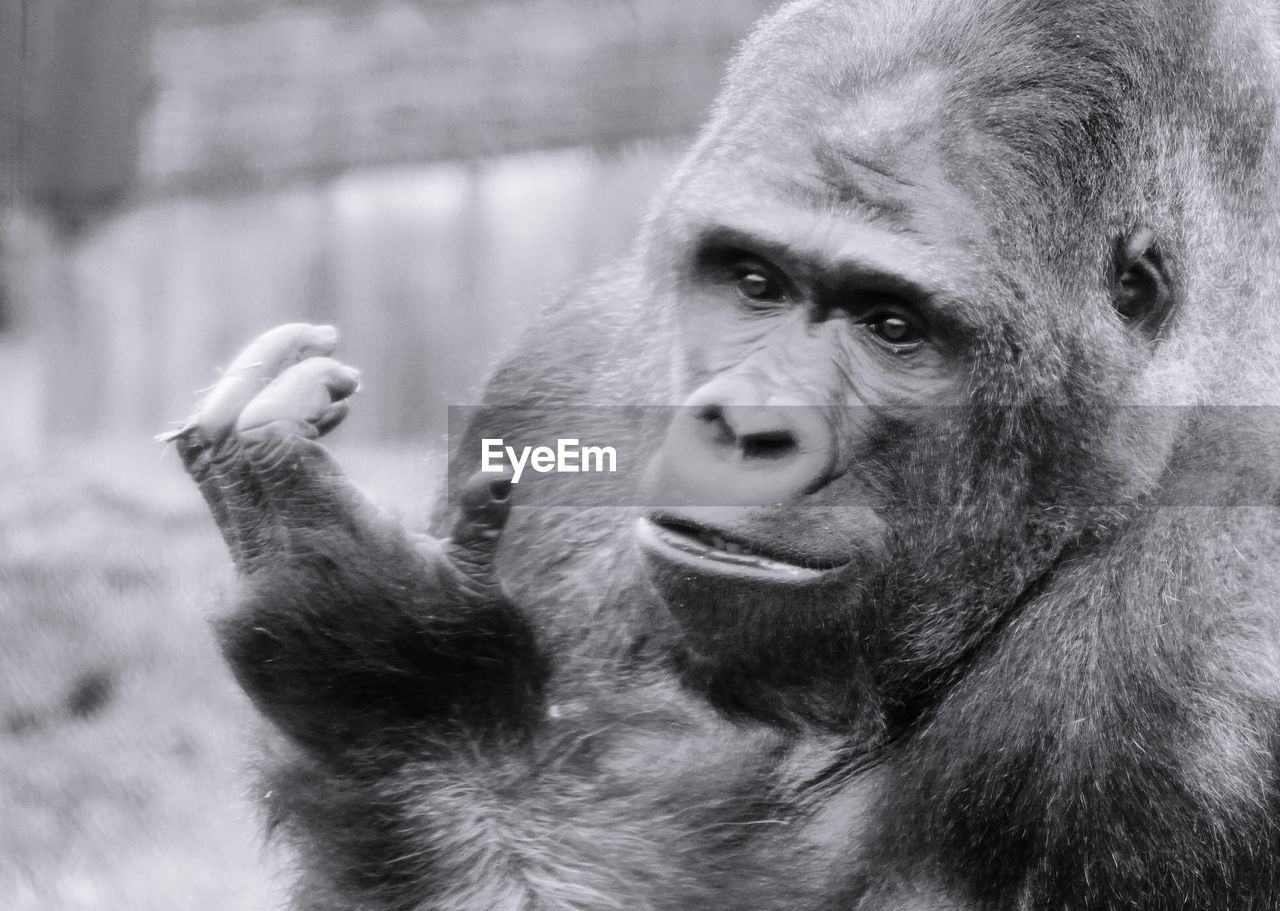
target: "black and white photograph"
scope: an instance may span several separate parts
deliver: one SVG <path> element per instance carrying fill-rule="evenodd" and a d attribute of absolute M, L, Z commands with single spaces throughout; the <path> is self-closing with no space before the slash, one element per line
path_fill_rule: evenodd
<path fill-rule="evenodd" d="M 1280 911 L 1280 4 L 1275 0 L 0 0 L 0 717 L 0 908 L 4 911 Z"/>

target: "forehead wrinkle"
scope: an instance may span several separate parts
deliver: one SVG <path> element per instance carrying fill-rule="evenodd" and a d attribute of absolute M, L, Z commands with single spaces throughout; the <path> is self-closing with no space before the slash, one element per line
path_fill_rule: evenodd
<path fill-rule="evenodd" d="M 884 221 L 901 232 L 910 229 L 912 209 L 910 202 L 882 185 L 889 180 L 901 186 L 910 184 L 887 177 L 879 167 L 869 167 L 851 155 L 828 148 L 815 149 L 818 166 L 818 182 L 823 187 L 825 200 L 841 208 L 854 208 L 875 219 Z M 848 166 L 849 162 L 857 162 L 863 173 L 863 180 L 854 179 Z"/>
<path fill-rule="evenodd" d="M 905 187 L 912 187 L 917 186 L 914 182 L 892 171 L 888 164 L 872 160 L 851 150 L 845 150 L 844 154 L 848 161 L 855 165 Z"/>
<path fill-rule="evenodd" d="M 944 120 L 943 102 L 945 86 L 941 72 L 915 69 L 856 83 L 845 82 L 841 95 L 829 99 L 828 109 L 812 139 L 813 154 L 819 179 L 838 201 L 881 213 L 899 222 L 907 221 L 911 210 L 911 197 L 921 189 L 920 175 L 929 184 Z"/>
<path fill-rule="evenodd" d="M 845 217 L 855 213 L 870 222 L 881 224 L 896 233 L 910 232 L 913 222 L 911 203 L 901 197 L 885 194 L 855 181 L 837 181 L 822 173 L 812 173 L 778 175 L 762 182 L 771 192 L 771 198 L 783 199 L 816 212 L 828 212 Z"/>

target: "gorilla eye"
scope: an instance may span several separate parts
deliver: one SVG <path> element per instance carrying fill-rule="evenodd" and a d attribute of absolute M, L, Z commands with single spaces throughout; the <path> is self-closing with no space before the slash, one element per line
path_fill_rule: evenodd
<path fill-rule="evenodd" d="M 870 321 L 866 323 L 872 333 L 880 340 L 899 350 L 903 350 L 916 347 L 923 341 L 923 335 L 911 322 L 898 316 L 885 316 Z"/>
<path fill-rule="evenodd" d="M 779 280 L 764 268 L 751 264 L 744 264 L 735 271 L 735 281 L 738 292 L 743 299 L 750 302 L 765 303 L 779 303 L 786 299 L 786 291 Z"/>

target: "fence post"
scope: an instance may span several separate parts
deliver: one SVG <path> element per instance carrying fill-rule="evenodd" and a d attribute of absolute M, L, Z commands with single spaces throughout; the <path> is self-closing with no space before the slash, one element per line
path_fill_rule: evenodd
<path fill-rule="evenodd" d="M 86 300 L 84 281 L 93 281 L 79 267 L 87 231 L 120 202 L 133 185 L 138 168 L 139 126 L 149 78 L 147 0 L 17 0 L 21 10 L 20 85 L 5 87 L 8 92 L 18 91 L 19 135 L 14 142 L 18 163 L 18 197 L 45 214 L 55 228 L 49 262 L 26 264 L 48 277 L 34 311 L 45 410 L 42 423 L 54 436 L 91 435 L 102 429 L 103 411 L 94 379 L 103 364 L 101 315 Z"/>

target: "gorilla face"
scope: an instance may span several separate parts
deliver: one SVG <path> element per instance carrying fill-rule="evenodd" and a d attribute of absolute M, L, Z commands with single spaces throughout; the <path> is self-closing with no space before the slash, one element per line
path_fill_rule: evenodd
<path fill-rule="evenodd" d="M 1047 204 L 1019 189 L 1025 175 L 1005 175 L 985 164 L 996 143 L 939 103 L 936 73 L 851 93 L 858 101 L 820 119 L 728 101 L 650 226 L 649 280 L 671 322 L 684 399 L 644 477 L 645 502 L 657 504 L 638 520 L 636 533 L 651 579 L 683 634 L 685 666 L 707 686 L 741 696 L 747 678 L 801 690 L 828 676 L 868 700 L 860 666 L 883 686 L 893 664 L 910 663 L 913 624 L 927 623 L 933 671 L 960 653 L 1064 551 L 1084 520 L 1068 503 L 1082 487 L 1093 504 L 1122 500 L 1123 475 L 1108 444 L 1109 402 L 1124 388 L 1126 365 L 1167 314 L 1171 297 L 1151 230 L 1140 227 L 1080 240 L 1079 251 L 1032 251 L 979 196 L 999 180 L 1036 212 Z M 1063 273 L 1058 259 L 1094 251 L 1093 272 Z M 813 90 L 802 73 L 777 91 L 783 98 Z"/>

